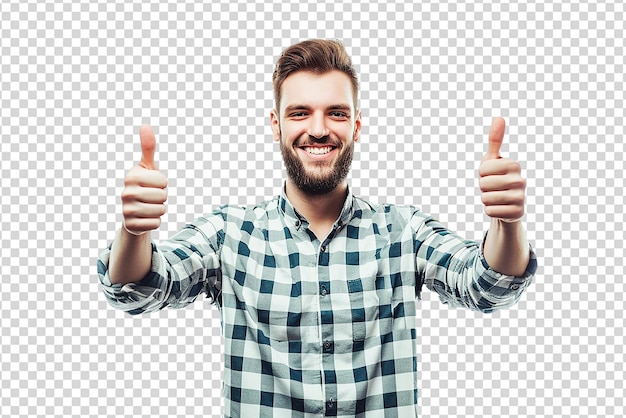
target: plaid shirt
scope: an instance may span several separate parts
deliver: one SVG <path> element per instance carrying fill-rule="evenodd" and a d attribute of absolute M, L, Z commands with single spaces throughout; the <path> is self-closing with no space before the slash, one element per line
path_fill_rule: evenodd
<path fill-rule="evenodd" d="M 504 276 L 490 269 L 482 255 L 479 243 L 462 239 L 414 207 L 389 205 L 373 206 L 349 193 L 341 214 L 327 237 L 321 242 L 308 228 L 307 220 L 297 213 L 284 194 L 254 207 L 225 206 L 187 225 L 173 237 L 153 247 L 152 271 L 141 282 L 125 285 L 111 285 L 107 267 L 111 248 L 105 250 L 98 261 L 98 273 L 107 300 L 115 307 L 133 314 L 155 311 L 167 306 L 179 308 L 192 302 L 204 292 L 219 307 L 225 346 L 223 393 L 226 417 L 301 417 L 319 415 L 347 417 L 402 417 L 417 416 L 416 302 L 423 284 L 438 293 L 443 303 L 488 312 L 513 305 L 530 282 L 538 266 L 533 251 L 525 277 Z"/>

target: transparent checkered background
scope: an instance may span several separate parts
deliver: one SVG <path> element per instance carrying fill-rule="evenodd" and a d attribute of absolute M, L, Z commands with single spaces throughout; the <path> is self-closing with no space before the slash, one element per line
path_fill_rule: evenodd
<path fill-rule="evenodd" d="M 96 258 L 120 226 L 123 175 L 140 158 L 138 125 L 149 122 L 156 128 L 158 164 L 170 179 L 168 212 L 156 239 L 170 235 L 187 221 L 221 203 L 256 203 L 278 193 L 284 176 L 278 147 L 272 141 L 268 115 L 272 106 L 271 71 L 281 49 L 312 36 L 343 39 L 360 73 L 364 127 L 350 179 L 356 193 L 376 202 L 415 203 L 466 237 L 480 239 L 487 224 L 479 199 L 476 175 L 492 116 L 503 115 L 508 124 L 503 153 L 521 161 L 528 181 L 526 226 L 541 263 L 537 278 L 516 308 L 486 316 L 441 305 L 434 294 L 427 291 L 419 309 L 419 376 L 421 417 L 622 417 L 625 413 L 624 263 L 625 15 L 622 1 L 501 5 L 376 2 L 367 5 L 323 0 L 295 5 L 280 1 L 239 1 L 135 3 L 119 2 L 40 2 L 11 0 L 0 3 L 0 417 L 219 417 L 221 413 L 221 341 L 218 312 L 203 300 L 184 310 L 168 310 L 140 318 L 109 309 L 97 285 Z"/>

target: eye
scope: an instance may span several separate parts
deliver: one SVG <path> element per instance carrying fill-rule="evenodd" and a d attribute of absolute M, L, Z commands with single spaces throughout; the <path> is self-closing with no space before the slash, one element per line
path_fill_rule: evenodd
<path fill-rule="evenodd" d="M 303 111 L 298 111 L 300 112 L 293 112 L 289 114 L 289 117 L 292 118 L 302 118 L 307 116 L 307 113 Z"/>
<path fill-rule="evenodd" d="M 341 119 L 345 119 L 349 118 L 349 116 L 346 112 L 340 111 L 334 111 L 330 112 L 330 114 L 331 117 Z"/>

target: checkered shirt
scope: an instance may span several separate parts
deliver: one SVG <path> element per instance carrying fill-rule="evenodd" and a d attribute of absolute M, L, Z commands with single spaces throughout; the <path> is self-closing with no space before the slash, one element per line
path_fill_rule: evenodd
<path fill-rule="evenodd" d="M 219 308 L 225 345 L 223 393 L 226 417 L 302 417 L 317 416 L 362 417 L 417 417 L 417 321 L 416 302 L 423 284 L 438 293 L 443 303 L 488 312 L 513 305 L 531 281 L 537 267 L 535 254 L 531 249 L 531 259 L 524 277 L 504 276 L 490 269 L 483 256 L 479 243 L 462 239 L 414 207 L 389 205 L 374 206 L 349 193 L 341 214 L 327 237 L 321 242 L 308 228 L 308 223 L 293 207 L 284 194 L 254 207 L 225 206 L 187 225 L 172 238 L 153 245 L 152 271 L 140 283 L 112 286 L 108 272 L 109 246 L 98 259 L 98 271 L 104 294 L 111 305 L 133 314 L 155 311 L 167 306 L 181 308 L 193 301 L 204 292 Z"/>

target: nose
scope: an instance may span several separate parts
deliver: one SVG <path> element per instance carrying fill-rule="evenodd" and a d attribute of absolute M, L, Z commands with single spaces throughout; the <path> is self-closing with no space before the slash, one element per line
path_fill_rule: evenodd
<path fill-rule="evenodd" d="M 325 120 L 324 115 L 317 112 L 310 118 L 310 123 L 308 131 L 308 135 L 312 137 L 318 138 L 323 138 L 329 135 L 329 132 Z"/>

